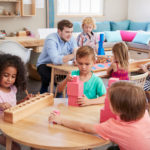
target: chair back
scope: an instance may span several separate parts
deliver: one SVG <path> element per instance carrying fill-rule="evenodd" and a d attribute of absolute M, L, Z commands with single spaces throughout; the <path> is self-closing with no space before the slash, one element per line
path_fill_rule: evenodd
<path fill-rule="evenodd" d="M 14 41 L 5 41 L 1 43 L 0 46 L 0 53 L 4 53 L 14 55 L 19 56 L 25 64 L 29 61 L 30 57 L 31 50 L 30 52 L 30 50 L 25 48 L 20 44 Z"/>
<path fill-rule="evenodd" d="M 131 76 L 130 75 L 130 80 L 137 85 L 143 88 L 145 83 L 145 81 L 148 75 L 148 72 L 142 74 Z"/>

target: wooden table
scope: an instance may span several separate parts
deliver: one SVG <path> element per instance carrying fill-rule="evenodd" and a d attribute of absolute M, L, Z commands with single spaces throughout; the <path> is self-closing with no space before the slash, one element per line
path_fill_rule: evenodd
<path fill-rule="evenodd" d="M 26 36 L 24 37 L 5 37 L 5 39 L 4 40 L 0 40 L 0 42 L 9 41 L 15 41 L 19 43 L 23 46 L 27 48 L 33 48 L 33 51 L 38 52 L 40 47 L 43 47 L 44 43 L 44 39 L 42 39 L 31 37 Z"/>
<path fill-rule="evenodd" d="M 12 140 L 25 145 L 37 148 L 45 149 L 60 150 L 66 150 L 83 149 L 92 148 L 104 145 L 109 143 L 110 141 L 103 140 L 103 139 L 95 135 L 90 134 L 81 132 L 74 130 L 58 125 L 49 124 L 48 121 L 48 117 L 49 115 L 52 110 L 60 110 L 61 114 L 62 115 L 67 118 L 72 120 L 79 120 L 84 122 L 93 123 L 99 123 L 100 115 L 100 110 L 102 107 L 102 105 L 96 105 L 84 107 L 75 107 L 67 106 L 67 99 L 55 99 L 55 101 L 54 106 L 50 106 L 45 108 L 34 114 L 22 120 L 21 120 L 14 124 L 11 124 L 3 121 L 1 115 L 0 122 L 0 128 L 6 136 L 7 140 L 6 150 L 11 150 L 11 146 Z"/>
<path fill-rule="evenodd" d="M 46 65 L 52 68 L 51 75 L 50 90 L 51 93 L 53 93 L 54 83 L 54 78 L 55 74 L 65 75 L 69 72 L 73 71 L 74 70 L 78 70 L 78 67 L 76 66 L 66 64 L 62 65 L 58 65 L 48 64 Z M 135 72 L 140 70 L 140 65 L 143 64 L 150 62 L 150 59 L 141 59 L 143 60 L 139 60 L 131 62 L 130 61 L 129 68 L 129 72 Z M 107 68 L 100 68 L 102 69 L 93 70 L 93 71 L 97 76 L 102 77 L 107 77 L 107 71 L 106 73 Z"/>

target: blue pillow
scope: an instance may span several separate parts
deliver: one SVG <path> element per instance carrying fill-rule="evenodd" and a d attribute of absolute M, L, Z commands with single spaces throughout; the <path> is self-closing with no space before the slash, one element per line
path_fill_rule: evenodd
<path fill-rule="evenodd" d="M 106 21 L 102 22 L 96 22 L 96 28 L 97 29 L 93 30 L 93 32 L 97 32 L 110 31 L 110 22 L 109 21 Z"/>
<path fill-rule="evenodd" d="M 73 32 L 82 32 L 81 22 L 73 22 Z"/>
<path fill-rule="evenodd" d="M 135 43 L 145 44 L 149 44 L 150 36 L 150 34 L 141 32 L 138 32 L 132 42 Z"/>
<path fill-rule="evenodd" d="M 118 42 L 122 41 L 121 34 L 120 36 L 120 31 L 106 31 L 105 33 L 105 37 L 107 42 Z"/>
<path fill-rule="evenodd" d="M 147 31 L 150 31 L 150 24 L 148 24 L 147 27 Z"/>
<path fill-rule="evenodd" d="M 129 30 L 142 30 L 146 31 L 147 25 L 149 23 L 145 22 L 136 22 L 130 21 Z"/>
<path fill-rule="evenodd" d="M 111 21 L 110 23 L 112 32 L 113 31 L 120 30 L 128 30 L 129 26 L 130 20 L 124 20 L 126 21 L 115 22 Z"/>

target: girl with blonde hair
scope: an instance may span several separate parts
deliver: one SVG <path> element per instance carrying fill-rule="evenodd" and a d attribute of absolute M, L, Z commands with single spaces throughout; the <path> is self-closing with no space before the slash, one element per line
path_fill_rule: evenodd
<path fill-rule="evenodd" d="M 127 45 L 123 42 L 118 42 L 120 43 L 116 43 L 113 47 L 112 49 L 113 57 L 113 61 L 110 66 L 107 70 L 107 74 L 112 77 L 119 78 L 121 80 L 129 80 L 128 72 L 129 62 L 128 49 Z"/>
<path fill-rule="evenodd" d="M 79 47 L 87 45 L 92 47 L 95 51 L 97 54 L 98 50 L 98 39 L 97 35 L 93 32 L 92 31 L 93 29 L 97 29 L 96 28 L 95 20 L 91 17 L 87 17 L 85 18 L 84 18 L 82 22 L 82 26 L 83 32 L 78 35 L 77 39 L 77 43 Z"/>

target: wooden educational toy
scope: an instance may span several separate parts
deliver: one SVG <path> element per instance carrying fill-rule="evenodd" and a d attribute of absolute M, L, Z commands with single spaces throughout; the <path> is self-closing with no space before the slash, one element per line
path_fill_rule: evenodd
<path fill-rule="evenodd" d="M 105 101 L 105 105 L 103 109 L 101 109 L 100 114 L 100 123 L 107 121 L 109 118 L 115 118 L 116 120 L 116 115 L 113 113 L 112 112 L 110 109 L 108 95 L 108 93 L 106 95 Z M 112 85 L 111 84 L 117 81 L 119 81 L 119 79 L 117 78 L 110 78 L 108 82 L 108 88 Z M 106 90 L 108 91 L 108 89 Z"/>
<path fill-rule="evenodd" d="M 77 103 L 77 99 L 83 96 L 83 85 L 84 85 L 82 81 L 79 80 L 79 76 L 73 76 L 73 77 L 72 81 L 67 83 L 67 89 L 68 101 L 68 105 L 73 106 L 79 106 Z"/>
<path fill-rule="evenodd" d="M 10 123 L 14 123 L 24 118 L 41 109 L 45 107 L 53 104 L 54 103 L 53 94 L 47 93 L 43 93 L 45 94 L 40 94 L 34 97 L 33 97 L 26 101 L 15 106 L 8 109 L 4 111 L 4 119 L 5 121 Z"/>
<path fill-rule="evenodd" d="M 112 56 L 110 55 L 97 55 L 96 59 L 96 63 L 111 63 L 112 61 Z"/>

